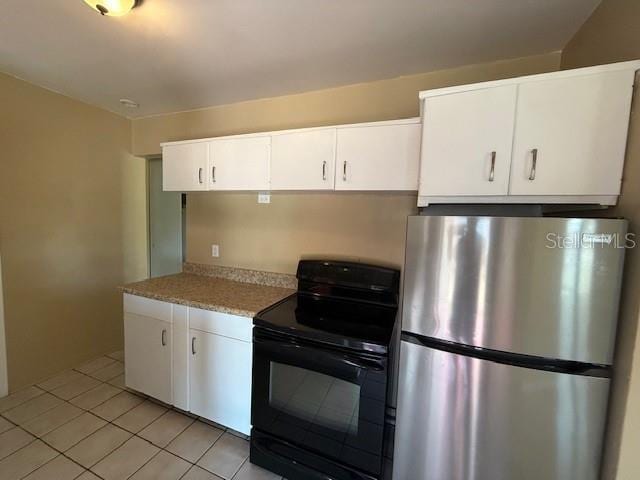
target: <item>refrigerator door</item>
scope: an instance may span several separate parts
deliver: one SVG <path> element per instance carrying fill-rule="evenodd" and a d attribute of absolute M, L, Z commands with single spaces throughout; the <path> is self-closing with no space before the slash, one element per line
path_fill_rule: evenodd
<path fill-rule="evenodd" d="M 394 458 L 393 480 L 566 480 L 570 479 L 597 480 L 600 461 L 601 444 L 605 423 L 609 379 L 521 368 L 442 351 L 403 341 L 401 347 L 400 380 Z"/>
<path fill-rule="evenodd" d="M 543 357 L 611 365 L 616 327 L 627 221 L 611 219 L 522 218 L 512 217 L 411 216 L 408 222 L 404 291 L 403 330 L 426 336 L 484 348 Z"/>

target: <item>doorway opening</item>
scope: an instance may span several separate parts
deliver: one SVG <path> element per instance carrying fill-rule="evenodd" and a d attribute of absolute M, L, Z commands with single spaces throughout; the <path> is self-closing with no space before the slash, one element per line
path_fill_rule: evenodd
<path fill-rule="evenodd" d="M 177 273 L 182 271 L 182 265 L 185 260 L 185 246 L 186 194 L 175 192 L 164 192 L 162 186 L 162 158 L 153 158 L 148 160 L 148 194 L 149 216 L 149 248 L 150 276 L 155 277 Z"/>

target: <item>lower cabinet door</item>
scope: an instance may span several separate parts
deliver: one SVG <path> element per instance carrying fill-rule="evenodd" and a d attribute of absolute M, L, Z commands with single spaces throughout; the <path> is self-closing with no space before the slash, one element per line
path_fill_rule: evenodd
<path fill-rule="evenodd" d="M 172 404 L 172 329 L 170 323 L 158 319 L 130 313 L 125 313 L 124 319 L 125 335 L 125 384 L 130 388 L 148 395 L 168 404 Z"/>
<path fill-rule="evenodd" d="M 252 343 L 190 329 L 191 340 L 190 373 L 190 411 L 195 414 L 247 435 L 250 434 Z"/>

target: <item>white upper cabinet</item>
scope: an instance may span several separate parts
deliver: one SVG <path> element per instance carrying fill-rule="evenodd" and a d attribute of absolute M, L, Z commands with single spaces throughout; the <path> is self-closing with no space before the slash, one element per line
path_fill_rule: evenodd
<path fill-rule="evenodd" d="M 421 127 L 418 120 L 399 122 L 386 122 L 364 126 L 354 126 L 337 129 L 337 147 L 335 181 L 335 190 L 346 190 L 365 191 L 369 190 L 404 191 L 417 190 L 420 149 L 420 137 Z"/>
<path fill-rule="evenodd" d="M 195 142 L 193 143 L 182 143 L 163 146 L 163 190 L 168 191 L 199 191 L 208 189 L 207 177 L 209 153 L 209 146 L 208 142 Z"/>
<path fill-rule="evenodd" d="M 321 128 L 315 128 L 216 138 L 163 144 L 164 189 L 185 191 L 204 190 L 284 191 L 289 190 L 394 190 L 417 191 L 421 127 L 419 118 L 413 119 Z"/>
<path fill-rule="evenodd" d="M 420 172 L 419 195 L 506 195 L 508 192 L 517 85 L 505 86 L 427 98 L 424 103 L 424 133 L 422 139 L 422 163 Z"/>
<path fill-rule="evenodd" d="M 335 162 L 336 128 L 319 130 L 305 130 L 272 136 L 271 145 L 271 190 L 334 190 L 334 168 Z"/>
<path fill-rule="evenodd" d="M 434 203 L 576 203 L 613 205 L 620 192 L 635 72 L 640 68 L 640 61 L 634 61 L 440 89 L 421 92 L 423 128 L 418 206 Z"/>
<path fill-rule="evenodd" d="M 250 137 L 215 139 L 209 142 L 209 170 L 208 174 L 209 190 L 269 190 L 269 165 L 271 142 L 270 136 L 260 136 L 258 137 Z"/>
<path fill-rule="evenodd" d="M 618 195 L 620 191 L 634 73 L 631 69 L 587 76 L 526 83 L 519 86 L 510 193 L 514 195 Z"/>

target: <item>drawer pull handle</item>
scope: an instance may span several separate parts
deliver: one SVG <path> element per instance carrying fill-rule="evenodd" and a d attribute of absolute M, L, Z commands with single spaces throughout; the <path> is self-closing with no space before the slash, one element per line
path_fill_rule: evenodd
<path fill-rule="evenodd" d="M 496 155 L 496 151 L 492 151 L 491 154 L 491 167 L 489 176 L 488 180 L 489 182 L 493 182 L 495 178 L 495 169 Z"/>
<path fill-rule="evenodd" d="M 531 181 L 534 181 L 536 177 L 537 159 L 538 153 L 538 149 L 536 148 L 531 151 L 532 155 L 532 164 L 530 172 L 528 179 Z"/>
<path fill-rule="evenodd" d="M 161 338 L 161 342 L 162 346 L 166 346 L 166 329 L 163 329 L 162 331 Z"/>
<path fill-rule="evenodd" d="M 202 177 L 202 170 L 204 169 L 200 168 L 198 170 L 198 179 L 200 184 L 204 183 L 203 182 Z"/>
<path fill-rule="evenodd" d="M 323 161 L 322 170 L 322 180 L 325 181 L 326 181 L 326 166 L 327 162 L 325 161 Z"/>
<path fill-rule="evenodd" d="M 191 346 L 192 354 L 195 355 L 196 353 L 195 342 L 196 344 L 196 338 L 194 337 L 192 337 Z"/>
<path fill-rule="evenodd" d="M 347 182 L 347 162 L 346 159 L 343 163 L 343 181 Z"/>
<path fill-rule="evenodd" d="M 216 167 L 214 166 L 212 166 L 212 182 L 215 183 L 216 181 L 216 177 L 215 173 L 216 171 Z"/>

